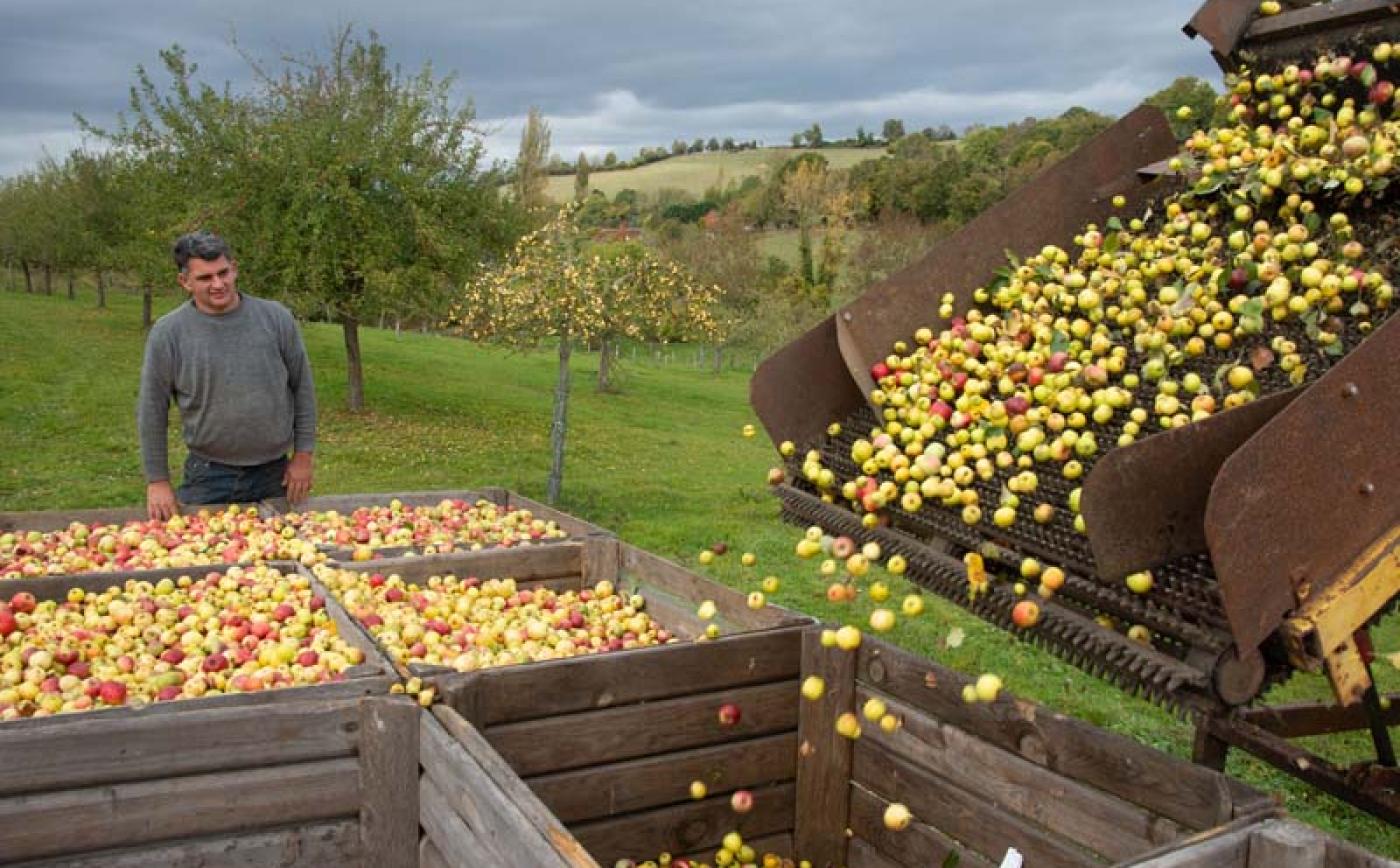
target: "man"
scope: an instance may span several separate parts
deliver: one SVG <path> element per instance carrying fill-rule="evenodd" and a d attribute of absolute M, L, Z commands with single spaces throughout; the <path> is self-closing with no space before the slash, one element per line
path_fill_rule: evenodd
<path fill-rule="evenodd" d="M 237 267 L 227 242 L 209 232 L 196 232 L 178 238 L 173 251 L 180 283 L 191 299 L 161 318 L 152 329 L 146 344 L 137 415 L 150 518 L 167 519 L 179 511 L 170 479 L 167 452 L 168 411 L 172 399 L 179 406 L 188 454 L 178 498 L 184 504 L 248 502 L 285 495 L 292 503 L 304 499 L 312 485 L 316 416 L 314 385 L 305 349 L 295 320 L 283 305 L 242 293 L 236 288 Z"/>

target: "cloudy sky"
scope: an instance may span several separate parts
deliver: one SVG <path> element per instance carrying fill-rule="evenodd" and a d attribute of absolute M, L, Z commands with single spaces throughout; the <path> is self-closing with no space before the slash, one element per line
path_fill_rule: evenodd
<path fill-rule="evenodd" d="M 347 23 L 378 32 L 395 60 L 411 71 L 430 61 L 439 74 L 455 72 L 459 96 L 474 102 L 492 157 L 510 158 L 518 145 L 520 119 L 531 105 L 539 106 L 552 125 L 554 150 L 571 161 L 581 150 L 597 156 L 611 149 L 626 157 L 642 146 L 712 136 L 786 143 L 792 133 L 819 121 L 828 139 L 850 135 L 859 124 L 876 132 L 885 117 L 902 117 L 908 127 L 994 123 L 1056 114 L 1074 104 L 1117 114 L 1184 73 L 1220 81 L 1203 43 L 1187 39 L 1180 30 L 1200 0 L 703 0 L 684 3 L 629 0 L 516 0 L 496 4 L 451 0 L 0 0 L 0 176 L 23 171 L 47 153 L 60 157 L 81 142 L 73 117 L 75 111 L 101 125 L 123 108 L 137 65 L 159 68 L 158 51 L 176 42 L 185 48 L 207 82 L 249 88 L 248 65 L 230 45 L 230 35 L 260 60 L 325 49 L 330 32 Z"/>

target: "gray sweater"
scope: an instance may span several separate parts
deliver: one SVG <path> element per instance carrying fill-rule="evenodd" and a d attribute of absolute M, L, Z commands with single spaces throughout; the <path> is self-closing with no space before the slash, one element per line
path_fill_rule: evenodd
<path fill-rule="evenodd" d="M 202 313 L 189 301 L 157 320 L 147 339 L 136 415 L 145 475 L 149 482 L 168 480 L 167 429 L 171 399 L 179 406 L 185 442 L 195 457 L 231 465 L 252 466 L 286 455 L 290 447 L 299 452 L 313 452 L 316 432 L 316 407 L 312 374 L 296 321 L 282 304 L 241 293 L 241 303 L 230 313 L 215 316 Z"/>

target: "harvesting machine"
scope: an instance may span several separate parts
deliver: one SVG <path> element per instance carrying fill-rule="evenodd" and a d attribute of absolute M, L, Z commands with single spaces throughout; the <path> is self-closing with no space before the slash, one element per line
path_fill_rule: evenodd
<path fill-rule="evenodd" d="M 1393 607 L 1400 588 L 1400 320 L 1372 310 L 1363 329 L 1351 318 L 1337 328 L 1336 347 L 1317 355 L 1305 377 L 1288 376 L 1276 365 L 1259 365 L 1257 401 L 1084 457 L 1082 481 L 1041 472 L 1038 488 L 1018 498 L 1024 512 L 1043 502 L 1055 507 L 1050 521 L 995 523 L 989 508 L 975 521 L 931 497 L 910 511 L 896 498 L 871 514 L 809 478 L 807 452 L 839 481 L 864 478 L 851 447 L 894 418 L 874 401 L 879 363 L 920 324 L 945 331 L 954 318 L 986 300 L 984 287 L 1015 253 L 1068 244 L 1089 223 L 1114 225 L 1114 214 L 1145 214 L 1174 193 L 1202 183 L 1199 174 L 1171 159 L 1180 149 L 1161 111 L 1143 105 L 938 245 L 921 260 L 886 279 L 763 362 L 752 381 L 751 402 L 773 441 L 797 444 L 778 492 L 786 519 L 881 545 L 907 559 L 910 579 L 1108 681 L 1189 717 L 1196 725 L 1195 760 L 1222 769 L 1229 747 L 1238 748 L 1392 823 L 1400 823 L 1400 781 L 1388 732 L 1400 710 L 1373 686 L 1368 629 Z M 1284 5 L 1281 14 L 1260 18 L 1255 0 L 1209 0 L 1184 29 L 1204 40 L 1223 69 L 1275 72 L 1324 52 L 1345 52 L 1400 37 L 1400 7 L 1376 0 Z M 1016 571 L 1028 557 L 1063 570 L 1064 584 L 1052 598 L 1040 600 L 1040 620 L 1032 630 L 1014 628 L 1010 613 L 1019 599 L 1010 582 L 992 582 L 982 594 L 968 595 L 969 554 L 995 570 Z M 1351 199 L 1352 226 L 1388 277 L 1395 278 L 1400 201 L 1381 190 Z M 1307 341 L 1316 323 L 1279 321 L 1237 345 L 1175 360 L 1174 376 L 1193 373 L 1208 384 L 1272 339 Z M 1367 729 L 1372 734 L 1377 759 L 1344 767 L 1289 741 L 1302 736 Z M 1324 672 L 1336 695 L 1336 704 L 1263 705 L 1263 694 L 1298 670 Z M 969 486 L 985 504 L 997 502 L 1022 463 L 979 475 Z M 1151 590 L 1136 594 L 1123 578 L 1149 570 Z M 1124 431 L 1121 417 L 1098 433 L 1111 446 Z M 1080 528 L 1065 502 L 1079 485 Z M 1128 624 L 1145 626 L 1149 642 L 1124 635 Z M 1153 394 L 1143 381 L 1135 400 L 1151 405 Z M 1127 361 L 1130 371 L 1145 361 L 1140 346 Z"/>

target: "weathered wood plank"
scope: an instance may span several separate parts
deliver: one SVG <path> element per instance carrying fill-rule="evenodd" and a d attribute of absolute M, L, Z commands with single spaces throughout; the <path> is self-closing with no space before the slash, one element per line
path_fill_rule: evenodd
<path fill-rule="evenodd" d="M 491 843 L 479 837 L 449 803 L 443 793 L 428 775 L 420 777 L 419 789 L 420 823 L 444 863 L 455 868 L 487 868 L 510 864 L 506 857 L 493 849 Z"/>
<path fill-rule="evenodd" d="M 353 817 L 359 811 L 358 761 L 348 758 L 270 767 L 0 798 L 0 829 L 4 829 L 4 852 L 9 859 L 30 859 L 142 844 L 160 840 L 249 831 L 271 826 Z"/>
<path fill-rule="evenodd" d="M 1290 10 L 1274 16 L 1261 16 L 1254 19 L 1245 34 L 1245 42 L 1270 41 L 1354 25 L 1371 20 L 1393 16 L 1395 12 L 1395 0 L 1333 0 L 1326 4 Z"/>
<path fill-rule="evenodd" d="M 600 864 L 611 865 L 621 859 L 655 859 L 661 852 L 680 853 L 698 852 L 718 845 L 726 833 L 736 830 L 747 839 L 755 839 L 789 830 L 793 822 L 794 784 L 786 783 L 754 791 L 754 808 L 745 815 L 736 815 L 730 806 L 728 796 L 722 796 L 576 825 L 573 831 L 579 841 Z"/>
<path fill-rule="evenodd" d="M 262 707 L 201 708 L 198 701 L 183 714 L 116 717 L 74 715 L 62 728 L 0 726 L 0 795 L 46 791 L 349 756 L 355 754 L 359 724 L 355 698 L 330 701 L 292 703 Z"/>
<path fill-rule="evenodd" d="M 721 616 L 747 630 L 765 629 L 787 624 L 810 623 L 811 619 L 772 605 L 756 611 L 748 608 L 745 594 L 717 583 L 661 557 L 629 544 L 622 544 L 622 573 L 642 585 L 650 585 L 695 605 L 707 599 L 714 601 Z"/>
<path fill-rule="evenodd" d="M 338 820 L 246 834 L 223 835 L 176 841 L 160 845 L 110 850 L 74 856 L 6 864 L 16 868 L 164 868 L 246 868 L 250 866 L 276 866 L 280 868 L 321 868 L 328 865 L 349 868 L 363 864 L 361 856 L 358 822 L 354 820 Z"/>
<path fill-rule="evenodd" d="M 833 647 L 821 646 L 819 628 L 810 628 L 804 632 L 802 649 L 803 677 L 822 677 L 826 685 L 826 696 L 816 701 L 799 698 L 799 759 L 797 763 L 797 819 L 795 831 L 796 850 L 816 865 L 843 864 L 846 857 L 846 830 L 849 810 L 849 793 L 847 784 L 850 779 L 853 742 L 836 732 L 835 724 L 840 714 L 854 711 L 856 654 Z"/>
<path fill-rule="evenodd" d="M 525 782 L 547 808 L 564 823 L 575 823 L 688 800 L 691 781 L 702 780 L 712 795 L 794 779 L 798 736 L 793 731 L 759 738 L 580 769 L 530 778 Z"/>
<path fill-rule="evenodd" d="M 905 864 L 886 857 L 877 849 L 863 838 L 856 837 L 849 840 L 847 868 L 909 868 Z M 922 864 L 937 864 L 935 861 Z"/>
<path fill-rule="evenodd" d="M 1239 713 L 1240 718 L 1282 738 L 1292 739 L 1300 737 L 1366 729 L 1368 725 L 1367 711 L 1361 703 L 1347 707 L 1315 702 L 1301 702 L 1242 709 Z M 1400 694 L 1391 693 L 1384 698 L 1388 704 L 1381 712 L 1381 718 L 1388 727 L 1400 724 Z"/>
<path fill-rule="evenodd" d="M 674 696 L 796 677 L 800 668 L 801 629 L 785 629 L 724 638 L 705 643 L 685 643 L 443 676 L 444 699 L 469 721 L 485 726 L 669 698 Z"/>
<path fill-rule="evenodd" d="M 952 853 L 957 853 L 960 868 L 986 868 L 999 862 L 988 860 L 974 850 L 960 843 L 917 816 L 906 829 L 897 832 L 889 830 L 884 824 L 883 814 L 890 801 L 855 783 L 849 784 L 850 813 L 849 826 L 856 838 L 866 842 L 882 856 L 909 868 L 943 865 Z M 854 852 L 848 852 L 848 858 L 851 863 L 856 862 Z"/>
<path fill-rule="evenodd" d="M 585 712 L 486 728 L 486 739 L 522 777 L 620 761 L 648 755 L 681 750 L 790 730 L 797 726 L 798 684 L 792 680 L 667 699 L 650 703 Z M 741 710 L 741 720 L 730 727 L 718 722 L 718 708 L 725 703 L 736 703 Z"/>
<path fill-rule="evenodd" d="M 1249 837 L 1247 868 L 1309 868 L 1327 864 L 1327 839 L 1309 827 L 1300 824 L 1284 823 L 1272 823 L 1252 830 Z"/>
<path fill-rule="evenodd" d="M 867 734 L 871 741 L 1006 810 L 1020 815 L 1048 829 L 1073 829 L 1075 842 L 1112 861 L 1125 860 L 1185 835 L 1181 827 L 1140 807 L 1056 773 L 930 717 L 884 694 L 861 688 L 857 690 L 857 705 L 861 707 L 872 697 L 880 698 L 903 725 L 892 734 L 871 726 Z"/>
<path fill-rule="evenodd" d="M 861 739 L 854 751 L 853 780 L 880 797 L 905 804 L 917 819 L 964 843 L 992 861 L 999 861 L 1008 847 L 1014 847 L 1025 855 L 1027 862 L 1040 868 L 1048 866 L 1081 866 L 1101 864 L 1092 854 L 1036 825 L 1002 812 L 988 801 L 965 791 L 874 743 Z"/>
<path fill-rule="evenodd" d="M 479 731 L 448 707 L 438 705 L 433 707 L 432 714 L 454 741 L 476 761 L 500 792 L 546 840 L 561 859 L 561 864 L 575 868 L 597 868 L 596 864 L 584 849 L 517 774 L 492 748 Z"/>
<path fill-rule="evenodd" d="M 366 864 L 388 868 L 412 868 L 418 858 L 416 850 L 419 826 L 418 790 L 419 764 L 419 709 L 416 702 L 406 697 L 372 697 L 361 701 L 359 708 L 361 731 L 359 761 L 361 802 L 360 823 Z"/>
<path fill-rule="evenodd" d="M 579 575 L 583 544 L 576 541 L 562 541 L 557 543 L 490 548 L 474 551 L 392 558 L 340 564 L 341 569 L 365 573 L 397 574 L 407 582 L 418 582 L 433 575 L 450 574 L 463 578 L 514 578 L 519 582 Z"/>
<path fill-rule="evenodd" d="M 538 826 L 491 777 L 474 757 L 431 715 L 421 715 L 420 732 L 423 747 L 422 760 L 425 777 L 433 783 L 456 814 L 464 819 L 473 832 L 491 851 L 508 855 L 524 864 L 538 865 L 543 868 L 568 864 Z"/>
<path fill-rule="evenodd" d="M 420 842 L 418 850 L 418 860 L 419 868 L 452 868 L 434 844 L 431 837 L 424 835 Z"/>
<path fill-rule="evenodd" d="M 965 703 L 960 696 L 967 677 L 879 641 L 870 641 L 859 649 L 857 679 L 950 724 L 1063 775 L 1137 804 L 1196 831 L 1228 822 L 1234 814 L 1232 789 L 1224 775 L 1169 756 L 1137 742 L 1035 704 L 1006 695 L 992 703 Z"/>
<path fill-rule="evenodd" d="M 616 582 L 621 576 L 621 544 L 615 536 L 593 534 L 584 539 L 580 562 L 580 571 L 586 583 L 593 585 L 600 581 Z"/>

